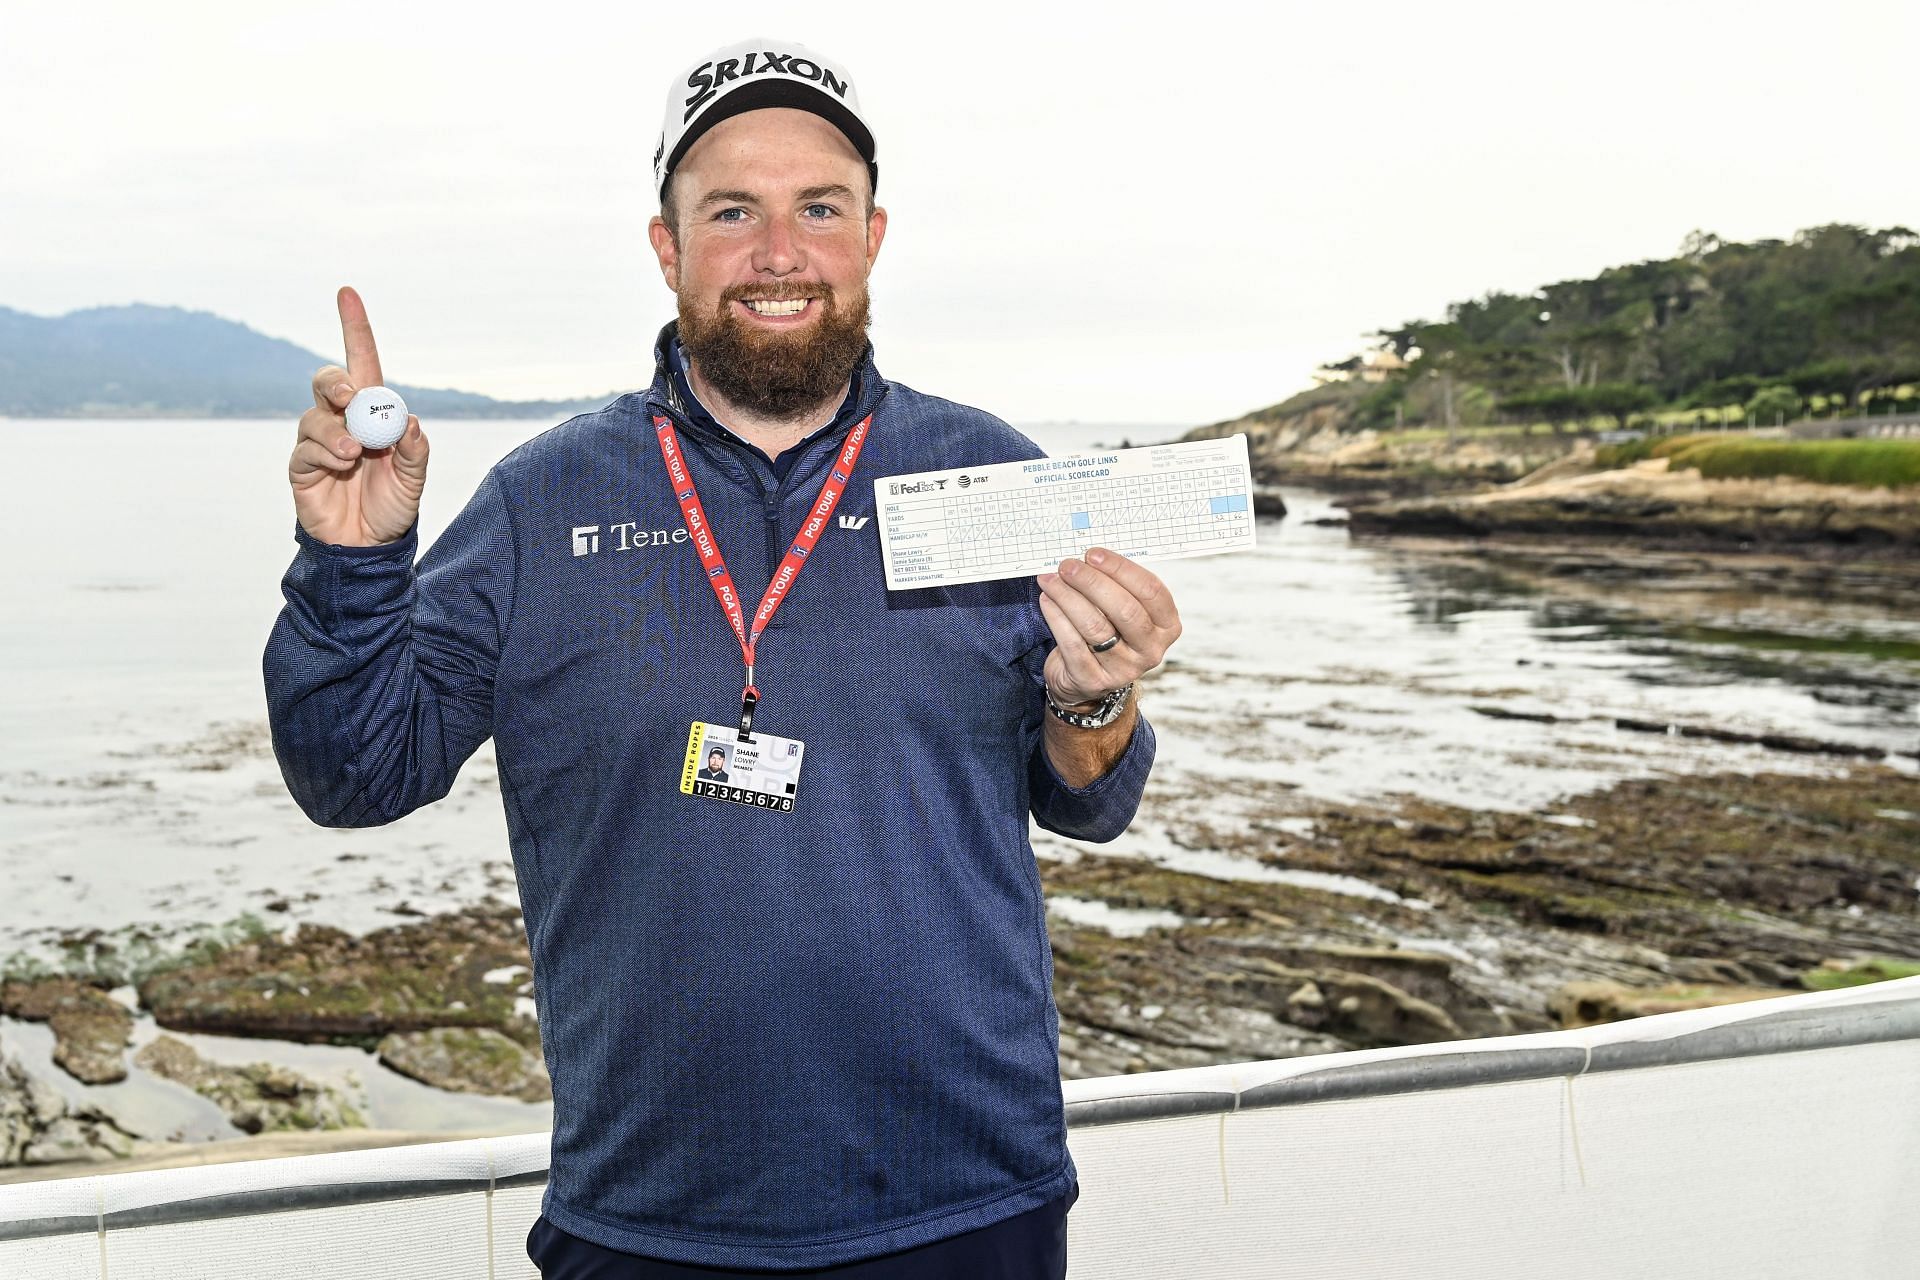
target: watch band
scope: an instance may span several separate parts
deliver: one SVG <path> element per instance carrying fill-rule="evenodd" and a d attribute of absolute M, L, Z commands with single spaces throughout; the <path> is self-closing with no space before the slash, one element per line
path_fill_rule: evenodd
<path fill-rule="evenodd" d="M 1106 727 L 1118 719 L 1126 705 L 1134 686 L 1131 682 L 1110 692 L 1096 704 L 1091 712 L 1076 712 L 1061 706 L 1053 698 L 1049 688 L 1045 694 L 1047 709 L 1054 717 L 1071 726 L 1082 729 L 1094 729 Z"/>

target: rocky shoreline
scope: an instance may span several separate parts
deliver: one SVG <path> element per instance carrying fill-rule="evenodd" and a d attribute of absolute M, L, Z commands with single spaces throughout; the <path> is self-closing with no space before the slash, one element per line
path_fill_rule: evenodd
<path fill-rule="evenodd" d="M 164 1127 L 121 1098 L 76 1102 L 74 1086 L 167 1082 L 211 1104 L 233 1135 L 320 1133 L 369 1127 L 366 1082 L 357 1071 L 323 1080 L 271 1059 L 281 1046 L 312 1042 L 374 1051 L 366 1070 L 387 1070 L 438 1090 L 538 1103 L 551 1098 L 531 997 L 531 965 L 518 909 L 490 903 L 394 925 L 359 937 L 313 923 L 261 937 L 230 929 L 228 942 L 202 938 L 180 949 L 159 948 L 145 933 L 125 941 L 86 932 L 68 940 L 73 972 L 16 976 L 0 985 L 0 1014 L 23 1023 L 44 1023 L 52 1035 L 51 1065 L 70 1079 L 64 1091 L 28 1071 L 0 1041 L 0 1166 L 111 1160 L 168 1149 Z M 194 1034 L 259 1039 L 262 1060 L 235 1064 L 210 1060 L 180 1037 Z M 136 1015 L 164 1032 L 131 1051 Z"/>
<path fill-rule="evenodd" d="M 1670 472 L 1664 458 L 1627 468 L 1541 477 L 1486 491 L 1425 496 L 1355 504 L 1348 515 L 1353 533 L 1534 541 L 1575 539 L 1648 549 L 1687 550 L 1787 551 L 1830 559 L 1865 558 L 1920 563 L 1920 497 L 1900 490 L 1855 488 L 1791 480 L 1702 480 L 1695 471 Z"/>
<path fill-rule="evenodd" d="M 1187 822 L 1181 842 L 1247 867 L 1284 869 L 1286 882 L 1198 874 L 1080 848 L 1040 863 L 1049 900 L 1081 908 L 1051 918 L 1063 1075 L 1069 1078 L 1524 1032 L 1920 973 L 1920 776 L 1871 763 L 1828 777 L 1727 775 L 1626 781 L 1534 813 L 1486 813 L 1412 799 L 1366 807 L 1314 801 L 1277 785 L 1260 805 L 1268 819 Z M 377 1047 L 377 1065 L 445 1089 L 532 1100 L 550 1097 L 529 1000 L 530 961 L 518 912 L 493 904 L 402 923 L 358 938 L 318 925 L 201 949 L 111 992 L 83 972 L 9 981 L 2 990 L 6 1016 L 50 1026 L 58 1067 L 78 1083 L 124 1078 L 130 1070 L 183 1086 L 218 1106 L 236 1135 L 345 1131 L 368 1124 L 359 1079 L 325 1083 L 269 1061 L 240 1066 L 211 1063 L 175 1036 L 196 1032 Z M 10 1060 L 0 1065 L 0 1165 L 109 1160 L 158 1149 L 109 1108 L 76 1102 Z M 128 1053 L 129 1002 L 167 1032 Z M 1089 907 L 1108 914 L 1112 928 L 1077 922 Z"/>
<path fill-rule="evenodd" d="M 1188 432 L 1186 440 L 1246 433 L 1254 481 L 1261 490 L 1293 485 L 1337 495 L 1355 534 L 1431 537 L 1522 543 L 1577 540 L 1600 545 L 1676 551 L 1778 551 L 1829 559 L 1871 558 L 1920 565 L 1920 489 L 1869 488 L 1795 480 L 1705 480 L 1694 470 L 1669 471 L 1665 457 L 1613 469 L 1599 463 L 1593 436 L 1492 428 L 1458 432 L 1353 430 L 1346 400 L 1338 396 L 1286 414 L 1270 411 Z"/>
<path fill-rule="evenodd" d="M 1072 1078 L 1527 1032 L 1920 973 L 1920 740 L 1887 733 L 1848 742 L 1849 722 L 1689 715 L 1668 724 L 1661 703 L 1571 697 L 1556 656 L 1529 649 L 1500 675 L 1476 656 L 1457 686 L 1451 732 L 1471 741 L 1513 719 L 1581 730 L 1508 749 L 1563 761 L 1654 736 L 1712 743 L 1729 753 L 1627 765 L 1636 774 L 1526 812 L 1493 811 L 1404 794 L 1342 804 L 1308 792 L 1341 789 L 1339 778 L 1276 782 L 1252 759 L 1225 805 L 1209 762 L 1169 758 L 1131 835 L 1111 849 L 1036 840 L 1050 913 L 1062 1076 Z M 494 847 L 470 835 L 448 847 L 492 849 L 496 872 L 457 890 L 450 871 L 428 899 L 377 878 L 368 918 L 403 921 L 357 932 L 290 918 L 337 883 L 317 872 L 303 894 L 260 891 L 273 925 L 248 917 L 198 928 L 73 930 L 7 962 L 0 986 L 0 1163 L 16 1173 L 187 1152 L 232 1142 L 349 1144 L 380 1132 L 536 1124 L 549 1098 L 522 919 L 505 901 L 512 879 Z M 1391 536 L 1395 562 L 1444 562 L 1434 581 L 1473 608 L 1537 594 L 1562 630 L 1602 629 L 1740 651 L 1739 666 L 1680 678 L 1797 683 L 1820 705 L 1909 709 L 1920 704 L 1920 564 L 1894 536 L 1816 540 L 1843 525 L 1776 482 L 1705 482 L 1652 467 L 1597 474 L 1561 441 L 1559 457 L 1454 455 L 1459 467 L 1353 453 L 1318 477 L 1344 473 L 1349 521 L 1361 537 Z M 1277 733 L 1265 695 L 1300 680 L 1288 666 L 1233 686 L 1219 669 L 1175 663 L 1156 677 L 1186 683 L 1155 712 L 1167 743 L 1205 749 L 1226 734 L 1311 760 L 1324 742 Z M 1406 707 L 1374 698 L 1402 667 L 1380 659 L 1312 676 L 1338 688 L 1296 722 L 1322 734 L 1404 736 Z M 1856 529 L 1914 518 L 1901 501 L 1813 489 Z M 259 770 L 258 789 L 278 786 L 263 731 L 232 731 L 209 761 Z M 1253 452 L 1262 485 L 1304 478 L 1301 450 L 1267 436 Z M 381 1114 L 379 1096 L 400 1087 L 434 1099 L 423 1111 Z M 370 855 L 344 843 L 321 867 L 358 868 Z M 1507 790 L 1482 790 L 1479 804 L 1513 803 Z M 423 915 L 417 902 L 471 904 Z M 498 803 L 483 769 L 478 803 Z M 1530 468 L 1503 489 L 1466 493 Z M 1738 536 L 1771 520 L 1770 540 Z"/>
<path fill-rule="evenodd" d="M 1483 490 L 1489 486 L 1515 482 L 1581 453 L 1591 456 L 1591 447 L 1577 437 L 1513 432 L 1450 438 L 1441 433 L 1406 438 L 1371 430 L 1348 431 L 1344 415 L 1311 412 L 1274 419 L 1252 417 L 1196 429 L 1181 437 L 1190 441 L 1244 433 L 1248 438 L 1250 466 L 1256 486 L 1271 489 L 1298 487 L 1339 495 L 1347 505 L 1361 505 Z"/>
<path fill-rule="evenodd" d="M 1419 801 L 1366 809 L 1275 796 L 1284 824 L 1194 832 L 1199 845 L 1270 865 L 1360 879 L 1387 891 L 1389 901 L 1297 885 L 1222 880 L 1095 855 L 1045 868 L 1048 891 L 1181 918 L 1130 938 L 1054 922 L 1063 1070 L 1073 1077 L 1541 1030 L 1920 973 L 1920 777 L 1874 765 L 1831 778 L 1735 775 L 1630 781 L 1565 801 L 1548 814 L 1484 813 Z"/>

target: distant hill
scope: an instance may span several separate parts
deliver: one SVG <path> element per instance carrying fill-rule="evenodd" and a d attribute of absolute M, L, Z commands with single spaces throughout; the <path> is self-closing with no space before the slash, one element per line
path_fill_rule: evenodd
<path fill-rule="evenodd" d="M 1372 349 L 1322 366 L 1319 378 L 1343 390 L 1319 387 L 1246 417 L 1247 425 L 1286 423 L 1309 428 L 1456 427 L 1463 423 L 1644 425 L 1695 413 L 1702 422 L 1749 416 L 1766 424 L 1816 411 L 1823 416 L 1911 412 L 1920 398 L 1920 232 L 1830 223 L 1802 230 L 1788 240 L 1727 241 L 1704 231 L 1689 234 L 1675 257 L 1610 267 L 1593 277 L 1548 283 L 1529 293 L 1494 292 L 1448 305 L 1444 320 L 1412 320 L 1373 332 Z"/>
<path fill-rule="evenodd" d="M 302 411 L 313 370 L 333 360 L 207 312 L 139 304 L 81 310 L 46 318 L 0 306 L 0 417 L 274 417 Z M 504 401 L 460 390 L 423 388 L 394 383 L 412 411 L 429 418 L 552 418 L 601 408 L 620 393 L 562 401 Z"/>

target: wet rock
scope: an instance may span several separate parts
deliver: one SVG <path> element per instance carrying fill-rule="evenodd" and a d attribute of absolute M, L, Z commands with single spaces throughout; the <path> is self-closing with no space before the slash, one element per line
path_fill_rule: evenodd
<path fill-rule="evenodd" d="M 236 1127 L 249 1134 L 281 1130 L 322 1130 L 365 1127 L 366 1119 L 362 1108 L 341 1089 L 315 1081 L 288 1068 L 264 1062 L 235 1067 L 206 1061 L 190 1046 L 175 1037 L 163 1035 L 143 1047 L 135 1056 L 135 1063 L 147 1072 L 188 1088 L 215 1103 Z"/>
<path fill-rule="evenodd" d="M 133 1013 L 103 990 L 64 976 L 30 981 L 14 980 L 0 984 L 0 1013 L 23 1020 L 47 1022 L 55 1037 L 54 1061 L 75 1078 L 87 1084 L 113 1083 L 126 1078 L 125 1048 L 131 1041 Z"/>
<path fill-rule="evenodd" d="M 425 1031 L 397 1033 L 385 1037 L 378 1046 L 379 1060 L 394 1071 L 434 1087 L 455 1091 L 513 1097 L 532 1102 L 551 1100 L 552 1088 L 542 1056 L 514 1040 L 490 1028 L 438 1028 Z"/>
<path fill-rule="evenodd" d="M 31 1075 L 15 1059 L 0 1059 L 0 1167 L 62 1163 L 76 1161 L 100 1162 L 122 1158 L 133 1152 L 135 1137 L 121 1129 L 111 1116 L 94 1106 L 70 1104 L 55 1088 Z"/>
<path fill-rule="evenodd" d="M 1667 967 L 1672 976 L 1685 983 L 1724 986 L 1789 989 L 1796 980 L 1797 974 L 1788 967 L 1759 958 L 1708 957 L 1675 959 Z"/>
<path fill-rule="evenodd" d="M 1845 776 L 1737 775 L 1636 779 L 1558 802 L 1546 813 L 1476 812 L 1409 798 L 1381 808 L 1327 804 L 1277 788 L 1254 816 L 1225 815 L 1202 793 L 1177 817 L 1180 846 L 1367 881 L 1427 906 L 1276 883 L 1195 875 L 1128 858 L 1092 854 L 1040 864 L 1046 893 L 1171 914 L 1188 922 L 1126 938 L 1057 920 L 1050 922 L 1063 1071 L 1071 1077 L 1550 1029 L 1563 1017 L 1585 1022 L 1920 972 L 1920 843 L 1906 814 L 1920 812 L 1920 778 L 1891 768 L 1853 766 Z M 1591 1002 L 1584 1012 L 1566 989 L 1579 983 Z"/>
<path fill-rule="evenodd" d="M 1321 1030 L 1357 1047 L 1416 1044 L 1464 1037 L 1466 1033 L 1448 1011 L 1375 976 L 1346 970 L 1300 970 L 1257 954 L 1245 954 L 1221 960 L 1258 984 L 1270 979 L 1275 988 L 1288 987 L 1291 993 L 1282 997 L 1278 1007 L 1291 1010 L 1302 981 L 1310 982 L 1321 995 L 1319 1006 L 1308 1005 Z"/>
<path fill-rule="evenodd" d="M 1313 1028 L 1323 1025 L 1326 1020 L 1326 1000 L 1324 994 L 1316 984 L 1310 981 L 1304 983 L 1288 996 L 1286 1003 L 1288 1020 L 1297 1026 Z"/>
<path fill-rule="evenodd" d="M 1208 1065 L 1220 1062 L 1276 1059 L 1339 1051 L 1347 1047 L 1343 1041 L 1295 1026 L 1269 1012 L 1240 1005 L 1185 1002 L 1174 1008 L 1133 1003 L 1114 995 L 1102 994 L 1071 1002 L 1072 1013 L 1062 1012 L 1060 1047 L 1062 1075 L 1071 1079 Z M 1152 1018 L 1145 1017 L 1147 1010 L 1157 1010 Z"/>
<path fill-rule="evenodd" d="M 1475 713 L 1491 719 L 1549 724 L 1562 723 L 1562 717 L 1549 713 L 1523 711 L 1499 706 L 1474 705 L 1467 708 Z"/>
<path fill-rule="evenodd" d="M 390 927 L 359 937 L 326 926 L 303 925 L 289 938 L 272 936 L 236 944 L 209 960 L 153 975 L 140 984 L 140 997 L 159 1023 L 168 1029 L 313 1041 L 336 1041 L 371 1046 L 388 1034 L 442 1027 L 492 1027 L 529 1046 L 538 1046 L 538 1025 L 515 1010 L 524 985 L 486 981 L 487 973 L 531 963 L 519 913 L 509 908 L 478 907 Z"/>
<path fill-rule="evenodd" d="M 1458 911 L 1461 907 L 1528 926 L 1636 939 L 1673 958 L 1764 962 L 1784 977 L 1815 966 L 1834 950 L 1820 934 L 1850 938 L 1865 934 L 1899 942 L 1850 943 L 1877 954 L 1920 954 L 1920 900 L 1914 892 L 1920 845 L 1902 825 L 1879 812 L 1920 798 L 1920 779 L 1891 769 L 1858 766 L 1846 776 L 1733 775 L 1631 780 L 1561 803 L 1555 815 L 1473 814 L 1426 802 L 1407 802 L 1392 816 L 1330 813 L 1319 819 L 1314 846 L 1291 849 L 1290 859 L 1306 865 L 1317 851 L 1333 865 Z M 1450 828 L 1462 834 L 1435 840 L 1431 830 Z"/>
<path fill-rule="evenodd" d="M 1063 1070 L 1068 1076 L 1272 1058 L 1519 1030 L 1482 996 L 1454 982 L 1447 958 L 1379 946 L 1353 945 L 1330 940 L 1307 946 L 1291 941 L 1305 919 L 1346 914 L 1338 896 L 1268 884 L 1235 884 L 1155 868 L 1151 879 L 1176 899 L 1201 893 L 1222 910 L 1236 894 L 1253 901 L 1285 899 L 1286 914 L 1245 907 L 1244 918 L 1123 938 L 1057 921 L 1053 924 L 1055 996 L 1061 1022 Z M 1076 881 L 1076 892 L 1110 875 L 1092 869 Z M 1434 998 L 1429 1000 L 1396 984 L 1394 977 Z"/>
<path fill-rule="evenodd" d="M 1698 725 L 1615 716 L 1611 722 L 1616 729 L 1703 739 L 1726 743 L 1758 745 L 1773 750 L 1801 754 L 1822 754 L 1876 760 L 1885 759 L 1887 752 L 1877 747 L 1820 740 L 1795 735 L 1746 733 L 1709 725 Z"/>
<path fill-rule="evenodd" d="M 1288 516 L 1288 508 L 1281 492 L 1277 489 L 1256 484 L 1252 496 L 1252 506 L 1256 516 L 1277 519 Z"/>
<path fill-rule="evenodd" d="M 1898 491 L 1788 480 L 1702 480 L 1695 471 L 1668 472 L 1662 459 L 1659 464 L 1550 479 L 1543 483 L 1468 494 L 1403 499 L 1352 508 L 1350 525 L 1356 534 L 1486 539 L 1571 539 L 1668 548 L 1791 549 L 1811 547 L 1827 551 L 1905 558 L 1920 553 L 1920 507 Z"/>
<path fill-rule="evenodd" d="M 1551 1003 L 1552 1013 L 1561 1026 L 1571 1028 L 1621 1021 L 1644 1016 L 1779 997 L 1786 991 L 1706 984 L 1642 989 L 1601 982 L 1578 982 L 1568 984 L 1556 993 Z"/>
<path fill-rule="evenodd" d="M 1454 978 L 1455 961 L 1446 956 L 1406 947 L 1325 942 L 1316 944 L 1287 944 L 1266 948 L 1264 953 L 1289 965 L 1336 973 L 1348 973 L 1374 978 L 1435 1007 L 1456 1007 L 1465 1003 Z M 1471 1022 L 1473 1015 L 1462 1009 Z"/>

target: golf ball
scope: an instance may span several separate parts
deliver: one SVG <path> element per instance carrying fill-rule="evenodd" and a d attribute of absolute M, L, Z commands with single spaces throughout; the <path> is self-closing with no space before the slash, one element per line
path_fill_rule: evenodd
<path fill-rule="evenodd" d="M 408 411 L 403 399 L 389 388 L 376 386 L 363 388 L 355 393 L 345 411 L 346 423 L 351 434 L 365 447 L 371 449 L 385 448 L 394 444 L 407 429 Z"/>

